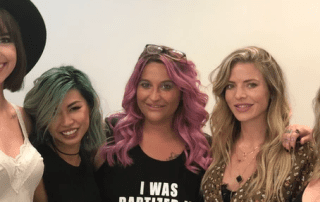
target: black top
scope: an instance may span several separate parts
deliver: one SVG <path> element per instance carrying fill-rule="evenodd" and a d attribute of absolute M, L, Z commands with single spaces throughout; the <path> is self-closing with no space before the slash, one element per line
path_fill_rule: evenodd
<path fill-rule="evenodd" d="M 99 191 L 94 179 L 93 170 L 92 166 L 86 158 L 81 158 L 81 163 L 79 167 L 72 166 L 66 162 L 55 153 L 49 146 L 45 145 L 41 145 L 37 148 L 42 157 L 43 157 L 45 166 L 44 170 L 43 179 L 49 202 L 101 202 Z"/>
<path fill-rule="evenodd" d="M 236 192 L 232 192 L 231 190 L 227 189 L 227 184 L 222 184 L 221 187 L 221 192 L 222 198 L 224 202 L 230 202 L 231 200 L 231 199 Z"/>
<path fill-rule="evenodd" d="M 200 174 L 196 174 L 188 170 L 185 166 L 185 154 L 183 153 L 175 159 L 168 161 L 161 161 L 151 158 L 145 154 L 138 145 L 129 151 L 129 155 L 132 159 L 134 163 L 130 166 L 124 167 L 118 164 L 112 167 L 105 162 L 96 173 L 96 177 L 103 201 L 114 202 L 137 202 L 141 201 L 158 202 L 191 202 L 204 201 L 200 193 L 200 185 L 201 179 L 204 173 L 204 169 L 200 171 Z"/>
<path fill-rule="evenodd" d="M 294 202 L 302 202 L 302 197 L 306 187 L 296 196 L 298 197 L 294 198 L 296 199 L 292 201 Z"/>

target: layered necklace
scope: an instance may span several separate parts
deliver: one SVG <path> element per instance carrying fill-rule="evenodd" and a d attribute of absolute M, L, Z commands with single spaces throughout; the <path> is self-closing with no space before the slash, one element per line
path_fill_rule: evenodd
<path fill-rule="evenodd" d="M 256 147 L 251 151 L 249 152 L 245 152 L 240 149 L 240 147 L 238 148 L 242 154 L 241 153 L 242 159 L 240 159 L 238 154 L 236 151 L 236 156 L 238 164 L 239 164 L 247 160 L 248 155 L 252 154 L 256 151 L 257 151 L 258 148 L 260 148 L 260 145 Z M 247 165 L 242 173 L 237 176 L 236 179 L 236 180 L 239 184 L 240 185 L 243 180 L 243 175 L 246 171 L 249 166 L 250 166 L 254 159 L 255 159 L 256 155 L 253 155 L 253 156 L 247 164 Z"/>
<path fill-rule="evenodd" d="M 256 147 L 251 151 L 247 153 L 243 151 L 242 151 L 240 147 L 238 148 L 242 154 L 242 156 L 241 154 L 242 158 L 241 160 L 236 152 L 236 155 L 238 163 L 240 163 L 246 160 L 248 155 L 249 155 L 255 152 L 260 146 L 258 146 Z"/>

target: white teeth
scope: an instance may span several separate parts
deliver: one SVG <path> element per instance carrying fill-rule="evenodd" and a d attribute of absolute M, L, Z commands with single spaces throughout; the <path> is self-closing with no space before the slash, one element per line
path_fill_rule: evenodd
<path fill-rule="evenodd" d="M 65 135 L 68 136 L 76 132 L 77 130 L 78 129 L 74 129 L 74 130 L 66 132 L 62 132 L 64 136 Z"/>
<path fill-rule="evenodd" d="M 151 106 L 154 108 L 160 108 L 162 106 Z"/>
<path fill-rule="evenodd" d="M 251 105 L 238 105 L 235 107 L 242 108 L 249 107 Z"/>
<path fill-rule="evenodd" d="M 3 68 L 4 64 L 0 64 L 0 68 Z"/>

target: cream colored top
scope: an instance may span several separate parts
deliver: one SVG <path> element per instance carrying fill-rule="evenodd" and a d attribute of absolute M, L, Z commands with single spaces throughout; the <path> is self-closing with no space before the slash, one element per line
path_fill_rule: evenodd
<path fill-rule="evenodd" d="M 29 202 L 33 201 L 34 192 L 41 179 L 43 172 L 44 168 L 43 159 L 37 151 L 31 144 L 29 140 L 23 119 L 18 107 L 12 104 L 13 108 L 15 109 L 24 138 L 24 142 L 20 148 L 20 152 L 15 158 L 8 156 L 0 150 L 0 202 Z"/>

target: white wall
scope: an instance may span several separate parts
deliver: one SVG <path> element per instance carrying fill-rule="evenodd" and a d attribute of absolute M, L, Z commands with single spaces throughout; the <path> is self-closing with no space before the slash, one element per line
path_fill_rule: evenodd
<path fill-rule="evenodd" d="M 317 90 L 320 86 L 320 3 L 316 0 L 166 0 L 33 0 L 44 17 L 47 26 L 48 38 L 46 47 L 43 56 L 31 72 L 26 77 L 24 90 L 17 93 L 6 92 L 6 96 L 11 102 L 22 105 L 25 94 L 32 86 L 33 80 L 52 67 L 63 65 L 73 65 L 87 73 L 91 79 L 101 98 L 104 115 L 121 109 L 121 103 L 125 86 L 139 55 L 147 43 L 166 45 L 185 52 L 188 58 L 194 61 L 198 69 L 201 81 L 206 87 L 202 89 L 211 96 L 206 110 L 211 111 L 214 103 L 208 78 L 209 73 L 233 50 L 244 46 L 255 45 L 264 48 L 271 53 L 282 67 L 286 76 L 293 113 L 292 122 L 312 126 L 314 118 L 311 105 Z M 208 127 L 204 131 L 209 132 Z"/>

